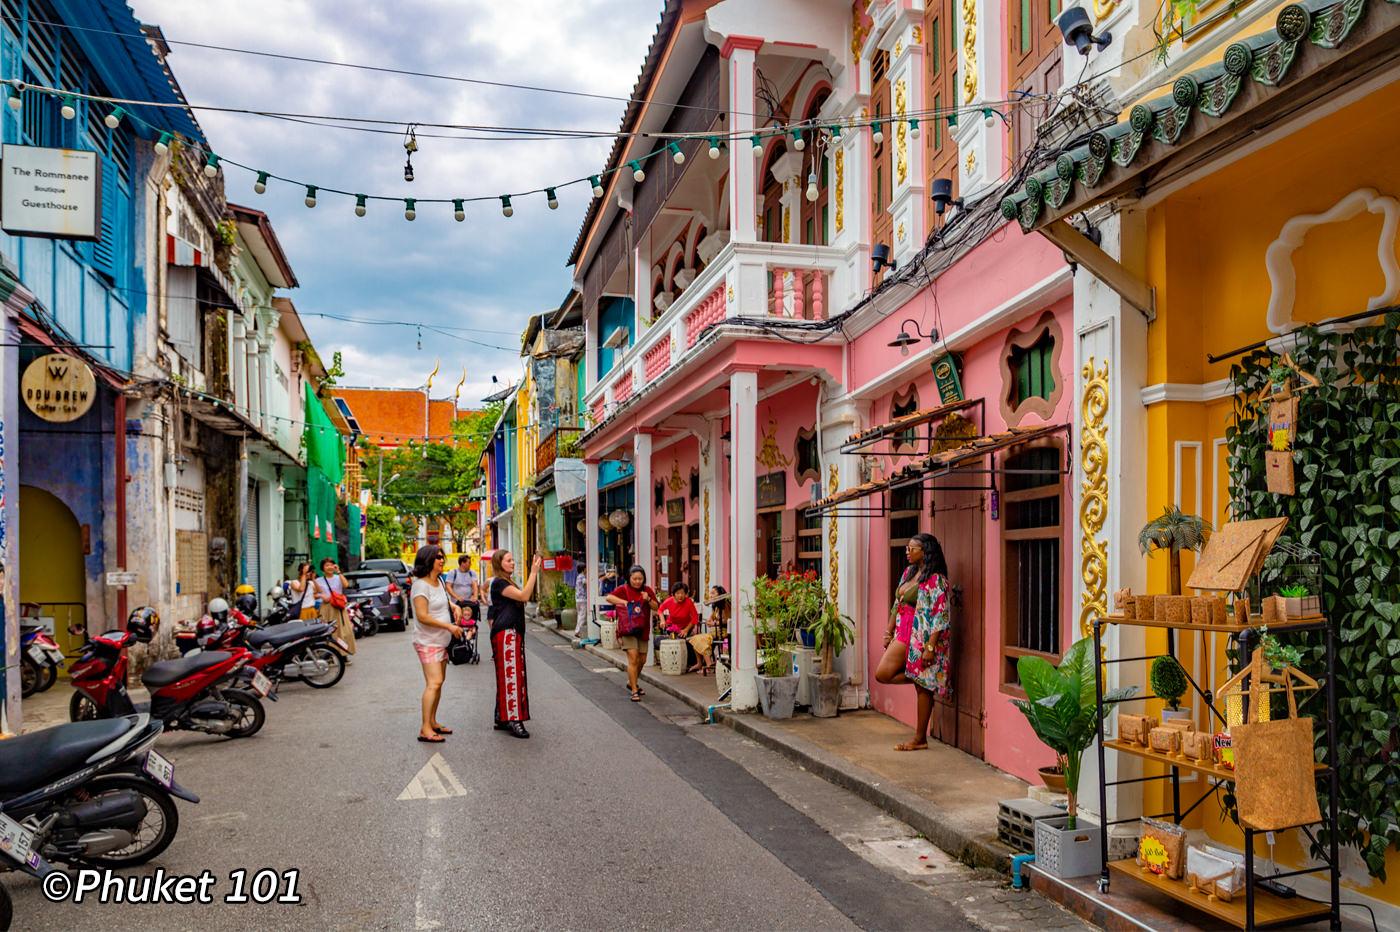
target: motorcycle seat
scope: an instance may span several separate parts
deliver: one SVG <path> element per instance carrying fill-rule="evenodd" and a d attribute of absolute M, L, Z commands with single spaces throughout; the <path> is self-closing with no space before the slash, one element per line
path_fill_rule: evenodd
<path fill-rule="evenodd" d="M 307 637 L 309 630 L 312 626 L 300 623 L 291 623 L 270 629 L 251 630 L 246 634 L 248 645 L 255 647 L 278 646 Z"/>
<path fill-rule="evenodd" d="M 142 676 L 142 683 L 148 687 L 158 687 L 168 685 L 186 677 L 200 670 L 220 664 L 230 659 L 232 653 L 225 651 L 205 651 L 178 659 L 156 662 Z"/>
<path fill-rule="evenodd" d="M 131 719 L 120 718 L 60 724 L 0 742 L 0 798 L 15 797 L 36 789 L 68 772 L 78 770 L 91 755 L 131 730 Z"/>

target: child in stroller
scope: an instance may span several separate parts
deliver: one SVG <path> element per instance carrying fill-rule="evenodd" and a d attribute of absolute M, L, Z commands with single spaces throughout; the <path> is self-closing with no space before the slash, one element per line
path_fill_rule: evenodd
<path fill-rule="evenodd" d="M 480 660 L 480 654 L 478 646 L 478 617 L 479 607 L 478 603 L 467 601 L 457 601 L 458 612 L 457 621 L 458 625 L 465 629 L 465 636 L 458 642 L 459 648 L 465 655 L 465 659 L 457 662 L 472 664 L 478 664 Z"/>

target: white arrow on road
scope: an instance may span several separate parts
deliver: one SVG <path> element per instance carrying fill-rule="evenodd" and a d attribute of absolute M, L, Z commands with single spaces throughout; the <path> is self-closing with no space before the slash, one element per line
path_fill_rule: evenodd
<path fill-rule="evenodd" d="M 440 799 L 466 795 L 466 790 L 455 776 L 440 752 L 434 754 L 397 797 L 398 800 L 431 799 Z"/>

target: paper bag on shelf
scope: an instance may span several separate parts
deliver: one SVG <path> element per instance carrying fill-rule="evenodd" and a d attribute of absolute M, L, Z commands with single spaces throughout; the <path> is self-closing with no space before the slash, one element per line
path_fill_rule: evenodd
<path fill-rule="evenodd" d="M 1192 731 L 1183 736 L 1182 749 L 1182 754 L 1189 759 L 1209 764 L 1214 762 L 1214 736 L 1207 732 Z"/>

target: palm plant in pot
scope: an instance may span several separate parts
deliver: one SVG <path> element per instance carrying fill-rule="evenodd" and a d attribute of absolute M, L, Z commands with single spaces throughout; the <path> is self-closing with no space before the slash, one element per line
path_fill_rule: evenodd
<path fill-rule="evenodd" d="M 1145 525 L 1140 532 L 1139 543 L 1141 553 L 1146 555 L 1155 550 L 1164 550 L 1169 553 L 1170 567 L 1171 595 L 1182 595 L 1181 562 L 1181 551 L 1197 551 L 1204 544 L 1207 525 L 1199 516 L 1184 514 L 1178 506 L 1168 506 L 1162 515 Z"/>
<path fill-rule="evenodd" d="M 849 617 L 841 614 L 835 604 L 827 601 L 818 617 L 807 626 L 820 657 L 821 673 L 815 677 L 811 695 L 811 712 L 816 717 L 834 717 L 838 714 L 840 695 L 840 675 L 834 672 L 834 660 L 854 639 L 854 624 Z"/>

